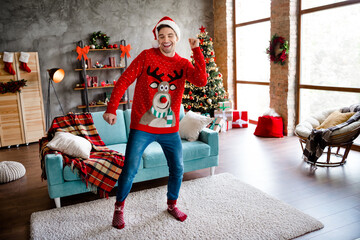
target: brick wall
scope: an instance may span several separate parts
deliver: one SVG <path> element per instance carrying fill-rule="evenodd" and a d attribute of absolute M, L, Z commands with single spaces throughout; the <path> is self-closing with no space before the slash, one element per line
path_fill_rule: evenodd
<path fill-rule="evenodd" d="M 219 69 L 223 76 L 223 84 L 225 88 L 228 92 L 232 101 L 235 99 L 234 93 L 235 83 L 233 65 L 234 58 L 233 49 L 233 0 L 213 0 L 214 14 L 214 35 L 213 40 L 216 57 L 216 63 Z"/>
<path fill-rule="evenodd" d="M 293 135 L 293 131 L 295 126 L 295 107 L 296 93 L 295 89 L 296 85 L 296 63 L 297 41 L 297 0 L 271 0 L 271 35 L 276 34 L 283 37 L 289 41 L 289 54 L 287 64 L 283 65 L 271 63 L 270 76 L 270 107 L 275 109 L 282 117 L 284 122 L 284 135 Z"/>

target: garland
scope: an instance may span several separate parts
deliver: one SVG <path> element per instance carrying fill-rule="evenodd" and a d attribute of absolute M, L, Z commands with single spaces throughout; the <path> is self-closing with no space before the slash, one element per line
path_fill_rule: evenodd
<path fill-rule="evenodd" d="M 271 39 L 269 48 L 266 49 L 267 54 L 269 54 L 270 60 L 271 61 L 275 63 L 279 63 L 282 65 L 284 65 L 288 55 L 288 48 L 289 50 L 288 42 L 282 37 L 276 35 L 278 34 L 274 34 Z"/>
<path fill-rule="evenodd" d="M 8 82 L 4 83 L 1 82 L 0 85 L 0 93 L 2 94 L 9 93 L 7 92 L 15 93 L 20 91 L 22 87 L 26 86 L 26 81 L 28 80 L 21 79 L 23 80 L 18 80 L 16 81 L 12 80 Z"/>
<path fill-rule="evenodd" d="M 95 49 L 99 49 L 108 48 L 110 37 L 100 31 L 93 33 L 90 38 L 90 45 L 94 45 L 95 47 Z M 100 45 L 97 43 L 97 39 L 100 39 L 102 43 Z"/>

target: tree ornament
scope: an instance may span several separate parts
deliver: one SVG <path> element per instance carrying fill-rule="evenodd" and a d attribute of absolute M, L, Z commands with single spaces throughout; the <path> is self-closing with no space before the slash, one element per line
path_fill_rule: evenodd
<path fill-rule="evenodd" d="M 192 95 L 192 91 L 189 91 L 189 95 Z"/>
<path fill-rule="evenodd" d="M 93 33 L 90 38 L 90 45 L 94 45 L 95 47 L 95 49 L 100 49 L 107 48 L 109 44 L 110 37 L 100 31 Z M 101 42 L 99 45 L 97 42 L 98 38 Z"/>
<path fill-rule="evenodd" d="M 210 106 L 212 102 L 212 101 L 209 97 L 207 100 L 207 102 Z"/>
<path fill-rule="evenodd" d="M 205 29 L 207 29 L 205 27 L 201 26 L 202 27 L 198 29 L 202 32 L 200 33 L 205 33 Z"/>
<path fill-rule="evenodd" d="M 189 109 L 190 111 L 191 107 L 190 104 L 189 106 L 188 104 L 187 109 Z"/>

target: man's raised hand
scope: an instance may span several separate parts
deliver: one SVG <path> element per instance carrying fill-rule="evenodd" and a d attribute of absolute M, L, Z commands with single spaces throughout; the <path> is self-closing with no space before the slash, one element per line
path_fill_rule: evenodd
<path fill-rule="evenodd" d="M 198 47 L 199 47 L 199 39 L 195 38 L 189 38 L 189 42 L 191 49 Z"/>

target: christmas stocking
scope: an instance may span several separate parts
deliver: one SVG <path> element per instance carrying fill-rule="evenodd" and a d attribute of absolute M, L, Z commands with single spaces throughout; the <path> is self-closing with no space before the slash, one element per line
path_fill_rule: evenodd
<path fill-rule="evenodd" d="M 25 52 L 21 52 L 20 55 L 19 62 L 20 60 L 20 69 L 21 69 L 28 72 L 29 74 L 31 71 L 31 70 L 27 65 L 30 55 L 30 54 Z"/>
<path fill-rule="evenodd" d="M 13 68 L 12 67 L 13 60 L 14 56 L 14 53 L 10 52 L 4 52 L 3 56 L 3 60 L 5 64 L 5 71 L 13 75 L 15 75 L 15 72 Z"/>

